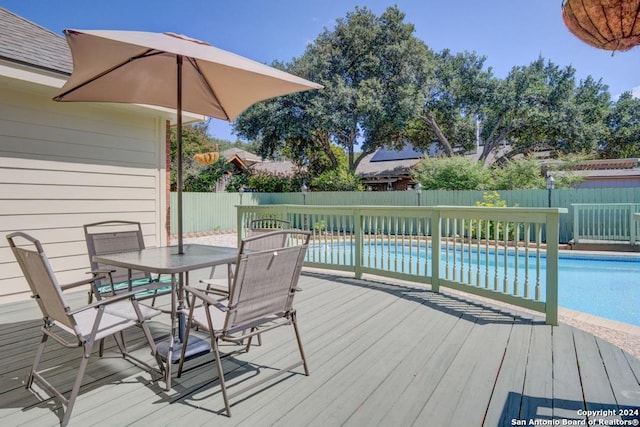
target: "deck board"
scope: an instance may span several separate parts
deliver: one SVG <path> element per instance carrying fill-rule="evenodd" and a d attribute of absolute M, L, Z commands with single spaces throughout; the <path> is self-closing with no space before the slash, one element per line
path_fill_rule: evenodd
<path fill-rule="evenodd" d="M 513 425 L 513 420 L 579 418 L 577 408 L 602 409 L 640 407 L 640 361 L 609 343 L 565 324 L 555 327 L 544 325 L 540 317 L 448 293 L 437 294 L 412 284 L 383 280 L 358 280 L 337 274 L 305 272 L 299 285 L 305 290 L 296 297 L 301 333 L 311 372 L 310 377 L 303 376 L 301 367 L 271 383 L 232 399 L 232 419 L 220 414 L 224 407 L 211 354 L 189 362 L 182 377 L 173 379 L 174 389 L 166 393 L 156 376 L 116 355 L 113 340 L 107 340 L 107 356 L 91 361 L 69 425 L 242 425 L 402 426 L 443 425 Z M 24 386 L 40 337 L 37 305 L 31 300 L 0 308 L 0 418 L 4 425 L 56 425 L 60 422 L 52 399 L 42 403 Z M 285 366 L 298 358 L 292 328 L 281 328 L 263 337 L 263 344 L 246 353 L 230 355 L 223 362 L 230 391 L 274 368 Z M 66 351 L 51 343 L 45 359 L 54 381 L 69 390 L 80 351 Z M 148 323 L 155 336 L 167 331 L 165 320 L 157 318 Z M 126 335 L 129 346 L 143 340 L 136 329 Z M 152 362 L 148 349 L 142 347 L 135 355 Z M 69 298 L 79 304 L 87 300 L 82 292 Z M 105 400 L 114 411 L 105 417 Z"/>
<path fill-rule="evenodd" d="M 553 333 L 553 359 L 554 363 L 553 368 L 555 374 L 553 378 L 554 401 L 553 402 L 553 415 L 556 417 L 578 420 L 585 420 L 587 417 L 578 415 L 578 411 L 585 409 L 583 400 L 582 389 L 580 381 L 580 374 L 577 361 L 574 343 L 573 330 L 569 328 L 554 328 Z"/>

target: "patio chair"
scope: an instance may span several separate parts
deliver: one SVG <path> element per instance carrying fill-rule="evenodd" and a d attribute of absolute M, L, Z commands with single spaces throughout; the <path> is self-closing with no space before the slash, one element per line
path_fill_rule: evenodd
<path fill-rule="evenodd" d="M 153 307 L 157 296 L 171 293 L 171 283 L 163 283 L 160 277 L 154 278 L 149 272 L 132 271 L 129 278 L 129 269 L 102 265 L 93 260 L 94 255 L 106 255 L 114 253 L 141 250 L 145 248 L 144 240 L 140 223 L 131 221 L 104 221 L 83 225 L 92 272 L 96 274 L 106 276 L 107 279 L 96 280 L 89 297 L 89 304 L 94 296 L 99 300 L 103 297 L 111 297 L 120 293 L 135 290 L 137 300 L 152 298 Z"/>
<path fill-rule="evenodd" d="M 265 233 L 282 229 L 291 229 L 291 221 L 275 218 L 258 218 L 250 221 L 247 236 L 248 237 L 261 233 Z"/>
<path fill-rule="evenodd" d="M 69 421 L 94 344 L 108 336 L 113 335 L 121 353 L 150 369 L 156 369 L 127 352 L 118 334 L 133 326 L 141 327 L 145 337 L 158 366 L 157 373 L 164 374 L 164 369 L 148 327 L 144 322 L 160 313 L 158 310 L 139 305 L 133 293 L 123 294 L 72 310 L 65 300 L 62 291 L 87 284 L 96 278 L 92 278 L 67 285 L 59 285 L 40 242 L 27 234 L 18 232 L 7 235 L 7 239 L 35 299 L 43 315 L 44 324 L 41 329 L 43 335 L 34 360 L 26 386 L 30 390 L 35 382 L 66 407 L 62 416 L 61 425 L 66 425 Z M 65 348 L 82 348 L 82 358 L 68 399 L 43 377 L 43 373 L 51 369 L 38 370 L 49 336 Z"/>
<path fill-rule="evenodd" d="M 243 239 L 242 251 L 259 251 L 283 247 L 287 245 L 287 241 L 291 234 L 286 232 L 285 228 L 274 227 L 270 228 L 250 228 L 247 238 Z M 200 283 L 205 284 L 207 290 L 221 295 L 227 296 L 233 279 L 233 272 L 234 264 L 227 264 L 227 279 L 217 279 L 213 277 L 215 270 L 211 270 L 209 279 L 201 279 Z M 273 224 L 286 225 L 291 224 L 287 221 L 281 220 L 274 220 L 269 218 L 251 221 L 261 221 L 272 220 L 278 222 Z M 260 225 L 265 225 L 268 223 L 260 223 Z"/>
<path fill-rule="evenodd" d="M 229 399 L 269 380 L 275 376 L 290 371 L 299 366 L 303 366 L 305 375 L 310 375 L 302 346 L 293 303 L 307 248 L 310 233 L 290 230 L 277 233 L 304 235 L 304 240 L 298 245 L 254 252 L 246 251 L 245 245 L 251 244 L 250 238 L 242 242 L 235 268 L 234 279 L 228 301 L 225 303 L 214 299 L 205 291 L 185 286 L 192 296 L 189 311 L 185 310 L 188 319 L 183 350 L 187 347 L 191 326 L 195 324 L 201 329 L 209 332 L 226 413 L 231 416 Z M 237 343 L 247 340 L 245 351 L 250 348 L 252 337 L 287 325 L 293 326 L 301 360 L 247 387 L 241 389 L 232 394 L 227 393 L 219 347 L 220 341 Z M 184 358 L 184 350 L 178 370 L 178 377 L 182 373 Z"/>

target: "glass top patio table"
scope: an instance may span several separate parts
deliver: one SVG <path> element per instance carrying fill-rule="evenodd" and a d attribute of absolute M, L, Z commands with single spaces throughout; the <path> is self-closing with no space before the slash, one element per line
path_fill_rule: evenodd
<path fill-rule="evenodd" d="M 182 284 L 188 281 L 188 272 L 235 262 L 237 255 L 237 248 L 190 244 L 185 244 L 183 248 L 183 253 L 179 255 L 177 246 L 146 248 L 142 250 L 125 252 L 94 256 L 94 260 L 99 263 L 132 270 L 143 271 L 156 274 L 170 274 L 172 278 L 171 319 L 171 331 L 176 329 L 175 321 L 178 320 L 179 341 L 176 341 L 173 332 L 170 335 L 169 342 L 159 343 L 157 350 L 167 362 L 166 377 L 166 390 L 171 389 L 171 365 L 178 362 L 181 352 L 181 343 L 184 331 L 184 317 L 182 313 L 183 301 L 183 295 Z M 210 344 L 204 340 L 191 339 L 184 358 L 189 358 L 210 352 Z"/>
<path fill-rule="evenodd" d="M 171 274 L 184 273 L 195 270 L 234 262 L 237 256 L 237 248 L 190 244 L 185 244 L 183 248 L 183 254 L 178 254 L 178 247 L 174 246 L 150 248 L 146 248 L 142 250 L 94 256 L 96 262 L 129 269 L 144 271 L 157 274 Z"/>

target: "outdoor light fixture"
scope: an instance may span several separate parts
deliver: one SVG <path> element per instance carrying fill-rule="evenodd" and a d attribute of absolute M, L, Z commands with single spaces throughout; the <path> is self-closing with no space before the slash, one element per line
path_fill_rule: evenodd
<path fill-rule="evenodd" d="M 238 190 L 240 198 L 240 205 L 242 205 L 242 200 L 243 194 L 245 191 L 245 190 L 244 186 L 241 186 Z"/>
<path fill-rule="evenodd" d="M 303 183 L 301 187 L 301 191 L 303 195 L 303 205 L 306 205 L 306 196 L 308 191 L 308 187 Z"/>
<path fill-rule="evenodd" d="M 586 43 L 597 48 L 613 51 L 625 51 L 640 44 L 640 0 L 564 0 L 562 4 L 562 16 L 565 24 L 571 33 Z"/>
<path fill-rule="evenodd" d="M 552 191 L 555 187 L 555 180 L 551 174 L 547 173 L 546 183 L 546 187 L 548 191 L 548 207 L 551 207 L 551 193 Z"/>
<path fill-rule="evenodd" d="M 419 182 L 416 184 L 415 184 L 414 188 L 416 192 L 418 201 L 418 206 L 422 205 L 421 204 L 421 200 L 422 186 Z"/>

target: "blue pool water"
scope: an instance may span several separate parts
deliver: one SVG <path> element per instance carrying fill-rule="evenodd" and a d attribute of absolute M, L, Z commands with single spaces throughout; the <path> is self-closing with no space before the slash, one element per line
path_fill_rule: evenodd
<path fill-rule="evenodd" d="M 559 259 L 559 306 L 607 318 L 640 326 L 640 258 L 631 256 L 615 256 L 611 255 L 595 256 L 562 254 Z"/>
<path fill-rule="evenodd" d="M 640 257 L 636 255 L 601 255 L 566 253 L 561 253 L 559 259 L 559 277 L 558 294 L 559 306 L 610 319 L 640 326 Z M 378 268 L 385 268 L 384 260 L 388 253 L 393 257 L 399 252 L 406 252 L 407 248 L 391 245 L 390 247 L 375 249 L 378 256 Z M 418 260 L 414 254 L 413 263 L 423 269 L 425 264 L 425 253 L 424 246 L 420 247 Z M 346 252 L 347 263 L 350 257 L 351 247 L 334 248 L 333 253 L 336 258 L 343 257 Z M 509 282 L 514 279 L 514 255 L 510 253 L 507 261 Z M 535 261 L 530 257 L 529 275 L 535 280 Z M 541 272 L 542 292 L 541 297 L 544 301 L 544 290 L 545 272 L 543 267 Z M 492 253 L 489 259 L 489 271 L 493 272 L 494 257 Z M 365 265 L 369 265 L 368 249 L 365 244 Z M 498 256 L 499 269 L 502 269 L 503 253 Z M 524 272 L 519 269 L 520 280 L 523 280 Z M 464 252 L 462 256 L 468 261 L 468 253 Z M 522 270 L 524 261 L 520 260 L 519 265 Z M 484 254 L 479 259 L 484 264 Z M 472 255 L 472 260 L 476 259 L 475 251 Z M 457 253 L 458 263 L 461 255 Z M 444 273 L 443 259 L 441 265 Z M 431 248 L 427 250 L 430 256 Z"/>

